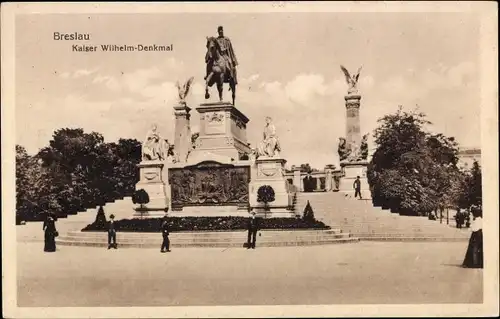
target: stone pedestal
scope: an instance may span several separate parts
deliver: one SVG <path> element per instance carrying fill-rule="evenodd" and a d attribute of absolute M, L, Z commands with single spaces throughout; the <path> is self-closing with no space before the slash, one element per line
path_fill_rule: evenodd
<path fill-rule="evenodd" d="M 358 175 L 360 177 L 361 185 L 361 194 L 364 199 L 371 199 L 371 194 L 367 178 L 367 171 L 368 161 L 361 161 L 359 162 L 346 162 L 340 164 L 342 172 L 342 176 L 340 180 L 339 191 L 347 194 L 351 196 L 355 196 L 355 190 L 353 186 L 355 180 Z"/>
<path fill-rule="evenodd" d="M 140 171 L 140 179 L 136 186 L 136 190 L 143 189 L 146 191 L 149 197 L 149 203 L 144 204 L 142 208 L 137 203 L 134 208 L 135 212 L 134 216 L 150 217 L 155 216 L 163 216 L 168 210 L 168 199 L 165 182 L 163 180 L 163 172 L 164 164 L 159 161 L 144 161 L 137 165 Z"/>
<path fill-rule="evenodd" d="M 285 175 L 285 166 L 286 160 L 281 158 L 260 157 L 255 160 L 256 178 L 250 182 L 250 207 L 255 210 L 257 216 L 269 218 L 272 217 L 295 217 L 293 210 L 293 193 L 289 190 L 287 181 Z M 264 204 L 257 202 L 257 194 L 259 187 L 264 185 L 268 185 L 272 187 L 275 193 L 275 201 L 271 203 L 268 203 L 268 212 L 264 208 Z"/>
<path fill-rule="evenodd" d="M 355 145 L 359 146 L 361 142 L 360 125 L 360 119 L 359 112 L 361 96 L 359 95 L 345 95 L 346 115 L 346 140 L 349 145 Z"/>
<path fill-rule="evenodd" d="M 301 176 L 301 169 L 300 167 L 296 167 L 294 168 L 293 169 L 293 184 L 296 188 L 298 192 L 302 192 L 303 190 L 303 184 Z"/>
<path fill-rule="evenodd" d="M 220 102 L 216 103 L 208 103 L 202 104 L 196 109 L 200 115 L 200 135 L 196 141 L 195 148 L 192 153 L 208 152 L 218 155 L 229 157 L 236 161 L 240 159 L 245 154 L 250 154 L 250 148 L 247 141 L 246 127 L 249 119 L 231 104 L 226 102 Z"/>
<path fill-rule="evenodd" d="M 329 192 L 332 191 L 333 191 L 334 185 L 333 176 L 332 174 L 333 170 L 334 169 L 329 166 L 327 166 L 324 168 L 325 174 L 325 191 Z"/>
<path fill-rule="evenodd" d="M 190 149 L 191 149 L 191 138 L 190 119 L 190 115 L 189 113 L 191 109 L 186 105 L 181 105 L 174 107 L 175 113 L 175 127 L 174 148 L 176 159 L 181 163 L 185 163 Z"/>

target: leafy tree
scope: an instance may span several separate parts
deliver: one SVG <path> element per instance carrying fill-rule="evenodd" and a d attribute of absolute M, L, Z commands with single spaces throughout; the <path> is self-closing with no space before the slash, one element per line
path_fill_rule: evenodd
<path fill-rule="evenodd" d="M 481 169 L 478 162 L 474 160 L 473 166 L 471 170 L 471 176 L 469 180 L 469 185 L 470 193 L 469 198 L 470 204 L 475 206 L 482 207 L 482 178 Z"/>
<path fill-rule="evenodd" d="M 29 156 L 21 146 L 16 146 L 17 215 L 24 218 L 35 219 L 41 214 L 49 209 L 53 212 L 60 215 L 73 214 L 86 209 L 104 205 L 107 202 L 132 195 L 138 180 L 138 170 L 136 166 L 141 161 L 141 143 L 134 139 L 121 139 L 116 143 L 105 143 L 101 134 L 95 132 L 86 133 L 81 129 L 61 129 L 54 132 L 53 137 L 48 146 L 40 150 L 36 156 Z"/>
<path fill-rule="evenodd" d="M 460 184 L 459 207 L 465 209 L 469 209 L 473 206 L 482 207 L 482 175 L 480 166 L 478 162 L 474 161 L 472 168 L 468 171 L 463 172 L 463 179 Z"/>
<path fill-rule="evenodd" d="M 413 215 L 428 214 L 433 210 L 456 205 L 458 199 L 457 192 L 461 184 L 461 174 L 456 165 L 458 161 L 458 146 L 453 137 L 447 137 L 441 134 L 432 134 L 425 131 L 425 126 L 432 123 L 427 121 L 424 113 L 410 112 L 404 112 L 400 106 L 396 113 L 385 116 L 379 120 L 380 126 L 374 131 L 375 142 L 378 147 L 374 153 L 368 169 L 368 177 L 374 205 L 383 206 L 401 214 Z"/>
<path fill-rule="evenodd" d="M 16 220 L 41 220 L 49 210 L 59 216 L 63 216 L 64 214 L 59 203 L 57 194 L 62 191 L 62 186 L 59 181 L 54 179 L 50 172 L 41 165 L 41 160 L 35 156 L 29 156 L 23 146 L 16 145 Z"/>

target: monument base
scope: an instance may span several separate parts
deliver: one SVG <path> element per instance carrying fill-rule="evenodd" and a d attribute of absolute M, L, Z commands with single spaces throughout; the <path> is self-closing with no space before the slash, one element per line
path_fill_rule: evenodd
<path fill-rule="evenodd" d="M 344 193 L 349 196 L 355 197 L 355 190 L 353 186 L 354 182 L 358 176 L 360 177 L 361 187 L 361 195 L 363 199 L 371 199 L 371 194 L 367 178 L 367 171 L 368 161 L 361 161 L 357 162 L 346 162 L 340 164 L 342 173 L 339 186 L 339 192 Z"/>
<path fill-rule="evenodd" d="M 226 102 L 215 102 L 213 103 L 203 103 L 196 109 L 200 115 L 200 134 L 195 143 L 196 147 L 193 153 L 206 152 L 210 152 L 219 155 L 231 158 L 236 161 L 251 151 L 247 141 L 246 130 L 246 126 L 249 120 L 245 115 L 230 103 Z"/>
<path fill-rule="evenodd" d="M 137 165 L 140 170 L 140 180 L 136 185 L 136 190 L 143 189 L 148 194 L 149 202 L 145 204 L 136 204 L 134 208 L 135 212 L 133 216 L 136 217 L 154 217 L 163 216 L 168 210 L 168 199 L 166 190 L 166 186 L 162 179 L 164 163 L 157 161 L 144 161 Z"/>
<path fill-rule="evenodd" d="M 254 177 L 250 183 L 250 207 L 255 211 L 257 216 L 266 218 L 277 217 L 295 217 L 295 213 L 293 211 L 293 193 L 291 192 L 284 174 L 284 166 L 287 160 L 280 158 L 259 157 L 255 161 L 255 165 L 251 168 L 256 170 Z M 272 187 L 275 193 L 275 200 L 267 205 L 267 208 L 264 203 L 257 202 L 257 193 L 259 188 L 264 185 L 268 185 Z"/>

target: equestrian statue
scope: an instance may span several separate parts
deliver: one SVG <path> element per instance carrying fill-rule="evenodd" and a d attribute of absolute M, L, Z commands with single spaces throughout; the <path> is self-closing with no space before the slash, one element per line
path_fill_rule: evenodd
<path fill-rule="evenodd" d="M 238 64 L 230 39 L 224 36 L 223 27 L 219 25 L 218 30 L 218 37 L 207 37 L 207 44 L 206 42 L 207 52 L 205 57 L 206 69 L 206 74 L 205 78 L 206 84 L 205 99 L 211 98 L 208 89 L 209 88 L 216 84 L 219 95 L 219 100 L 222 101 L 223 97 L 223 83 L 229 83 L 229 89 L 232 93 L 232 102 L 234 106 L 237 81 L 236 67 Z"/>

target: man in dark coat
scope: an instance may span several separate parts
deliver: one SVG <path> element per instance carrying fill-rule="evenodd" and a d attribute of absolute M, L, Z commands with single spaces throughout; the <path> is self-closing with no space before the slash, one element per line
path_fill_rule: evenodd
<path fill-rule="evenodd" d="M 248 232 L 247 249 L 251 249 L 249 248 L 255 249 L 256 237 L 257 232 L 259 229 L 259 219 L 255 217 L 255 213 L 256 212 L 252 211 L 251 216 L 248 221 L 248 228 L 247 226 Z"/>
<path fill-rule="evenodd" d="M 112 213 L 110 216 L 110 220 L 108 228 L 108 250 L 111 248 L 117 249 L 116 238 L 116 225 L 114 219 L 115 217 Z"/>
<path fill-rule="evenodd" d="M 56 216 L 52 213 L 48 213 L 46 219 L 43 224 L 43 228 L 45 236 L 44 237 L 44 251 L 47 252 L 55 252 L 56 250 L 56 244 L 55 239 L 58 235 L 58 233 L 56 229 L 55 222 L 57 220 Z"/>
<path fill-rule="evenodd" d="M 353 184 L 353 188 L 355 189 L 355 199 L 359 194 L 359 198 L 362 199 L 361 192 L 361 185 L 360 176 L 357 176 L 357 177 Z"/>
<path fill-rule="evenodd" d="M 166 215 L 163 219 L 161 226 L 161 230 L 163 238 L 162 246 L 161 247 L 161 251 L 162 253 L 166 252 L 170 252 L 169 246 L 170 248 L 169 231 L 170 233 L 169 225 Z"/>

